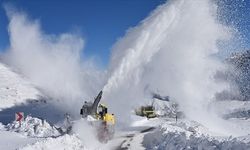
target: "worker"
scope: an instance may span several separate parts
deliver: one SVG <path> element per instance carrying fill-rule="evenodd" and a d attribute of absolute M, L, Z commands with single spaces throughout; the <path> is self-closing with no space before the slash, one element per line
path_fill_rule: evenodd
<path fill-rule="evenodd" d="M 108 111 L 106 106 L 104 104 L 100 104 L 99 107 L 99 113 L 100 119 L 104 120 L 104 116 L 106 115 Z"/>
<path fill-rule="evenodd" d="M 81 109 L 80 113 L 82 116 L 82 118 L 86 118 L 89 114 L 88 106 L 87 101 L 85 101 L 83 107 L 82 105 L 82 109 Z"/>

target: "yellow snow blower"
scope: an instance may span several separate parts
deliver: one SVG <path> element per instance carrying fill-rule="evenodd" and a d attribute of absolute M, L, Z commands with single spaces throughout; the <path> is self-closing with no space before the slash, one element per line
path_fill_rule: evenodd
<path fill-rule="evenodd" d="M 156 115 L 154 106 L 150 105 L 145 105 L 147 106 L 142 106 L 136 109 L 135 110 L 135 114 L 139 116 L 146 117 L 149 119 L 150 118 L 154 118 L 158 116 Z"/>
<path fill-rule="evenodd" d="M 115 132 L 114 127 L 115 123 L 115 119 L 114 114 L 112 114 L 108 113 L 108 107 L 103 104 L 99 104 L 100 101 L 102 96 L 103 91 L 100 91 L 98 95 L 95 99 L 93 103 L 91 102 L 85 102 L 81 109 L 80 113 L 82 116 L 82 118 L 86 118 L 87 120 L 91 122 L 91 124 L 97 128 L 98 138 L 100 142 L 104 142 L 105 143 L 109 140 L 113 138 Z"/>

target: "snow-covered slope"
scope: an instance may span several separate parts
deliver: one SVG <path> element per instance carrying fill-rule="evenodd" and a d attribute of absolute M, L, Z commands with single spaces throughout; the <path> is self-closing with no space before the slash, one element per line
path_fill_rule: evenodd
<path fill-rule="evenodd" d="M 24 103 L 28 100 L 39 99 L 39 95 L 41 95 L 41 93 L 30 83 L 27 80 L 16 73 L 14 72 L 4 64 L 0 63 L 0 110 L 7 108 L 13 107 L 13 106 Z"/>

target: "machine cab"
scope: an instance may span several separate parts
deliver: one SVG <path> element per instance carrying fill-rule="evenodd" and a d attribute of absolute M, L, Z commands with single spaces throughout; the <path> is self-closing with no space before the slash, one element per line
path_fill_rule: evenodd
<path fill-rule="evenodd" d="M 103 120 L 104 116 L 108 113 L 108 109 L 107 108 L 104 104 L 100 104 L 98 107 L 97 112 L 101 119 Z"/>

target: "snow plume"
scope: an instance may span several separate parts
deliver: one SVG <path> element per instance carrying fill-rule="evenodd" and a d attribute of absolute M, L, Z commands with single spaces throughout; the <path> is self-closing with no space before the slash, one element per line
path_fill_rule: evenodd
<path fill-rule="evenodd" d="M 73 131 L 86 147 L 88 149 L 99 149 L 98 147 L 102 144 L 98 141 L 97 136 L 97 132 L 95 128 L 94 129 L 93 125 L 90 125 L 86 120 L 81 119 L 76 121 L 75 121 L 72 130 L 73 128 Z"/>
<path fill-rule="evenodd" d="M 214 99 L 214 95 L 227 87 L 227 83 L 219 83 L 215 81 L 213 77 L 217 70 L 222 69 L 223 65 L 214 57 L 219 51 L 217 43 L 231 38 L 230 29 L 220 24 L 216 18 L 218 8 L 214 3 L 208 0 L 170 0 L 165 4 L 160 6 L 147 18 L 137 26 L 129 30 L 124 37 L 117 42 L 113 48 L 110 69 L 110 77 L 104 89 L 104 98 L 119 118 L 124 118 L 129 119 L 129 111 L 137 104 L 149 98 L 145 96 L 151 92 L 156 90 L 160 91 L 162 95 L 168 95 L 171 99 L 175 100 L 179 103 L 181 108 L 189 118 L 196 120 L 209 127 L 217 131 L 223 132 L 220 127 L 220 123 L 213 122 L 224 122 L 219 119 L 209 109 L 209 105 Z M 116 107 L 119 105 L 123 107 Z"/>
<path fill-rule="evenodd" d="M 100 88 L 99 80 L 97 77 L 101 78 L 99 75 L 99 71 L 96 70 L 93 63 L 88 60 L 84 62 L 82 61 L 81 56 L 84 44 L 84 40 L 76 34 L 70 33 L 66 33 L 58 35 L 47 35 L 42 32 L 39 22 L 30 20 L 27 15 L 7 5 L 5 7 L 9 20 L 9 24 L 8 28 L 10 39 L 10 46 L 4 58 L 9 65 L 15 68 L 28 78 L 47 95 L 53 99 L 56 104 L 66 112 L 72 113 L 78 115 L 81 106 L 84 100 L 92 98 Z M 79 108 L 75 109 L 77 105 Z M 95 88 L 98 87 L 98 90 Z"/>

